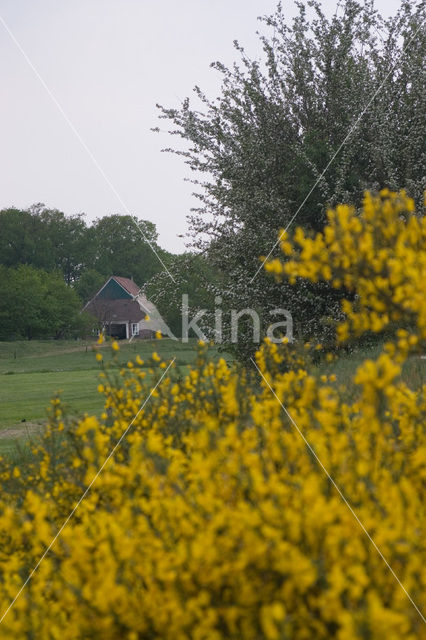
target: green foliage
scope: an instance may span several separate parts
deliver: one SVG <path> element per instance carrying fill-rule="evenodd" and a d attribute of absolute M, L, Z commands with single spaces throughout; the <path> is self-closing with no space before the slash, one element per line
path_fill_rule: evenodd
<path fill-rule="evenodd" d="M 167 266 L 175 279 L 174 283 L 166 272 L 160 272 L 149 281 L 145 288 L 146 295 L 155 305 L 173 333 L 177 337 L 181 337 L 182 325 L 182 295 L 187 293 L 189 308 L 192 314 L 201 309 L 205 309 L 210 312 L 206 319 L 211 315 L 214 305 L 214 296 L 213 287 L 219 285 L 219 274 L 217 269 L 213 269 L 205 255 L 187 252 L 173 257 Z M 202 321 L 198 326 L 202 327 Z"/>
<path fill-rule="evenodd" d="M 99 288 L 106 278 L 112 275 L 132 277 L 141 285 L 162 269 L 161 263 L 156 256 L 155 251 L 165 261 L 170 260 L 170 255 L 158 247 L 156 227 L 152 222 L 140 220 L 132 216 L 115 214 L 97 219 L 92 226 L 87 226 L 83 214 L 68 216 L 55 209 L 48 209 L 42 204 L 37 204 L 27 210 L 7 209 L 0 211 L 0 264 L 9 267 L 28 265 L 47 271 L 56 271 L 61 272 L 66 283 L 74 285 L 81 298 L 86 301 Z"/>
<path fill-rule="evenodd" d="M 40 203 L 25 211 L 14 209 L 7 209 L 0 211 L 0 263 L 9 267 L 15 267 L 21 264 L 29 265 L 49 271 L 59 270 L 68 284 L 74 282 L 79 276 L 85 264 L 90 264 L 91 257 L 90 250 L 90 239 L 87 234 L 87 228 L 82 215 L 66 216 L 56 209 L 50 210 Z"/>
<path fill-rule="evenodd" d="M 94 295 L 111 275 L 131 277 L 141 286 L 163 269 L 155 251 L 166 264 L 172 257 L 158 246 L 156 229 L 153 223 L 130 216 L 112 215 L 97 219 L 92 226 L 87 226 L 83 215 L 66 216 L 56 209 L 48 209 L 42 204 L 38 204 L 25 211 L 12 208 L 0 211 L 0 267 L 3 275 L 0 290 L 3 295 L 0 304 L 0 338 L 46 336 L 62 337 L 71 331 L 83 336 L 93 328 L 93 319 L 86 314 L 75 314 L 77 310 Z"/>
<path fill-rule="evenodd" d="M 74 287 L 76 291 L 83 303 L 87 303 L 99 290 L 105 282 L 105 276 L 94 269 L 85 269 L 83 272 Z"/>
<path fill-rule="evenodd" d="M 187 98 L 179 108 L 160 107 L 160 117 L 171 122 L 171 134 L 179 136 L 188 144 L 186 151 L 169 149 L 183 157 L 192 170 L 200 204 L 190 219 L 195 247 L 206 249 L 210 262 L 223 273 L 223 286 L 217 289 L 228 309 L 261 308 L 265 315 L 271 308 L 284 307 L 291 310 L 299 336 L 331 337 L 342 294 L 325 284 L 302 283 L 295 288 L 273 287 L 263 272 L 252 279 L 260 265 L 259 256 L 267 254 L 273 246 L 278 230 L 290 224 L 297 211 L 296 224 L 319 231 L 323 227 L 327 207 L 340 202 L 351 202 L 358 206 L 363 191 L 387 186 L 393 189 L 403 186 L 417 202 L 421 201 L 424 188 L 425 95 L 424 91 L 425 33 L 422 3 L 403 1 L 395 18 L 383 20 L 376 12 L 371 1 L 344 0 L 331 18 L 327 20 L 318 1 L 311 0 L 307 3 L 298 2 L 299 14 L 292 22 L 288 21 L 280 4 L 273 15 L 263 18 L 264 34 L 260 36 L 263 59 L 250 59 L 242 47 L 234 43 L 241 61 L 228 69 L 218 61 L 211 65 L 222 76 L 222 89 L 218 98 L 212 99 L 195 86 L 196 106 Z M 237 347 L 240 357 L 247 356 L 254 349 L 246 333 Z M 340 148 L 350 131 L 353 131 L 344 147 Z"/>
<path fill-rule="evenodd" d="M 80 300 L 74 290 L 66 284 L 59 273 L 48 273 L 40 269 L 25 265 L 14 268 L 8 268 L 0 265 L 0 339 L 10 339 L 14 337 L 25 337 L 29 340 L 35 337 L 52 336 L 59 338 L 81 327 L 84 322 L 80 317 Z"/>
<path fill-rule="evenodd" d="M 106 277 L 117 275 L 132 278 L 141 286 L 146 282 L 156 273 L 163 269 L 153 250 L 167 260 L 167 253 L 160 249 L 157 244 L 157 234 L 155 224 L 127 215 L 120 215 L 116 214 L 104 217 L 96 220 L 90 230 L 95 253 L 93 263 L 95 270 Z"/>

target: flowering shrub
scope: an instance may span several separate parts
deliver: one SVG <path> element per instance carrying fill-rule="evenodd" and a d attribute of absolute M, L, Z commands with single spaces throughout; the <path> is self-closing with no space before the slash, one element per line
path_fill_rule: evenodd
<path fill-rule="evenodd" d="M 99 391 L 105 395 L 105 411 L 99 418 L 86 417 L 75 424 L 64 419 L 59 399 L 52 400 L 50 425 L 32 463 L 21 469 L 2 461 L 3 489 L 0 506 L 0 603 L 4 612 L 134 416 L 131 428 L 0 625 L 0 638 L 123 639 L 327 639 L 412 640 L 426 637 L 426 546 L 424 534 L 426 522 L 426 388 L 408 389 L 400 377 L 403 360 L 424 349 L 426 338 L 426 300 L 425 219 L 413 217 L 411 201 L 403 195 L 383 193 L 378 198 L 367 196 L 361 216 L 344 206 L 331 213 L 325 232 L 311 239 L 298 230 L 294 244 L 285 237 L 281 246 L 289 259 L 270 263 L 267 268 L 279 277 L 325 278 L 357 293 L 351 303 L 345 303 L 346 319 L 340 337 L 409 320 L 411 330 L 399 331 L 377 361 L 366 361 L 354 375 L 359 391 L 355 404 L 344 404 L 333 376 L 323 381 L 304 367 L 299 357 L 289 371 L 285 347 L 266 342 L 255 359 L 263 377 L 260 382 L 220 361 L 212 364 L 201 344 L 197 364 L 184 375 L 154 354 L 149 364 L 133 359 L 116 379 L 107 369 Z M 139 412 L 153 385 L 150 371 L 166 373 L 144 408 Z"/>

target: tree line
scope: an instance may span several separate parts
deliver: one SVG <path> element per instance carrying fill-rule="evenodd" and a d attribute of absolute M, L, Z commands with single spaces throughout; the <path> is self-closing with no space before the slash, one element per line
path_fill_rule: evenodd
<path fill-rule="evenodd" d="M 109 276 L 114 274 L 133 278 L 141 287 L 163 268 L 148 244 L 148 239 L 165 261 L 170 261 L 170 254 L 159 247 L 157 241 L 158 234 L 154 223 L 126 215 L 111 215 L 99 218 L 91 225 L 87 224 L 82 214 L 68 216 L 56 209 L 49 209 L 40 203 L 25 210 L 10 208 L 0 210 L 0 339 L 53 336 L 57 338 L 84 330 L 87 326 L 87 320 L 80 313 L 81 308 L 102 285 Z"/>
<path fill-rule="evenodd" d="M 296 337 L 332 340 L 340 312 L 340 299 L 348 293 L 325 284 L 299 280 L 294 287 L 273 281 L 260 266 L 259 259 L 275 247 L 279 229 L 300 226 L 313 235 L 324 227 L 327 209 L 343 201 L 360 208 L 364 190 L 405 189 L 421 208 L 426 183 L 425 172 L 426 106 L 425 79 L 426 33 L 423 1 L 402 0 L 398 12 L 386 20 L 376 11 L 373 0 L 343 0 L 329 19 L 318 0 L 297 3 L 298 15 L 289 21 L 280 2 L 272 15 L 262 17 L 259 38 L 260 56 L 252 59 L 236 40 L 237 62 L 230 68 L 217 61 L 211 67 L 223 77 L 219 96 L 209 97 L 196 85 L 195 100 L 185 99 L 179 107 L 158 106 L 160 119 L 170 122 L 170 135 L 182 137 L 187 150 L 166 149 L 182 156 L 194 173 L 195 194 L 200 205 L 190 212 L 190 252 L 176 257 L 158 248 L 155 224 L 126 216 L 106 216 L 87 226 L 82 215 L 68 216 L 37 204 L 28 211 L 9 209 L 0 212 L 0 264 L 12 269 L 21 264 L 61 274 L 65 283 L 85 302 L 111 273 L 134 278 L 179 334 L 181 293 L 191 293 L 193 307 L 212 308 L 218 295 L 225 315 L 228 309 L 255 309 L 266 317 L 274 308 L 285 308 L 292 313 Z M 246 322 L 237 345 L 226 344 L 228 327 L 224 326 L 224 345 L 244 359 L 253 353 L 250 321 Z M 170 279 L 137 228 L 139 223 L 175 279 Z"/>

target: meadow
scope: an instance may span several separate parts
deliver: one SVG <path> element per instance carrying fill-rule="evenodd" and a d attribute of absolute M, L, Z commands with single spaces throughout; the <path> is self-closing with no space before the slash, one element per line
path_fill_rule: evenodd
<path fill-rule="evenodd" d="M 13 450 L 17 440 L 22 444 L 39 432 L 47 418 L 46 409 L 53 395 L 60 393 L 61 399 L 69 415 L 80 416 L 85 413 L 98 414 L 103 407 L 104 399 L 98 392 L 99 376 L 104 364 L 97 362 L 93 350 L 95 341 L 55 340 L 35 340 L 30 341 L 0 342 L 0 453 Z M 176 357 L 176 365 L 183 370 L 194 361 L 196 352 L 194 339 L 186 344 L 168 339 L 135 341 L 121 344 L 119 360 L 111 366 L 117 370 L 126 364 L 128 360 L 138 354 L 143 358 L 148 358 L 155 350 L 165 359 Z M 109 348 L 107 343 L 100 348 L 100 352 Z M 212 357 L 217 357 L 217 350 L 212 349 Z"/>
<path fill-rule="evenodd" d="M 47 419 L 47 408 L 52 397 L 58 394 L 68 415 L 78 418 L 86 413 L 98 415 L 103 408 L 104 398 L 97 390 L 100 381 L 99 376 L 104 364 L 96 361 L 93 350 L 96 341 L 55 340 L 34 340 L 30 341 L 0 342 L 0 453 L 15 453 L 16 445 L 25 446 L 41 431 Z M 186 344 L 168 339 L 121 342 L 120 355 L 115 363 L 111 362 L 109 366 L 118 371 L 130 359 L 138 355 L 147 360 L 156 350 L 165 361 L 175 357 L 178 368 L 184 373 L 194 363 L 196 355 L 196 342 L 194 338 Z M 350 353 L 343 353 L 332 362 L 323 361 L 312 370 L 318 376 L 335 374 L 347 401 L 355 398 L 359 390 L 352 382 L 353 374 L 366 358 L 376 358 L 382 347 L 381 343 L 374 346 L 354 347 Z M 403 378 L 408 385 L 422 385 L 426 379 L 426 360 L 415 357 L 404 363 Z M 217 347 L 209 347 L 209 359 L 216 361 L 219 356 Z M 101 352 L 109 349 L 107 343 L 97 348 Z"/>

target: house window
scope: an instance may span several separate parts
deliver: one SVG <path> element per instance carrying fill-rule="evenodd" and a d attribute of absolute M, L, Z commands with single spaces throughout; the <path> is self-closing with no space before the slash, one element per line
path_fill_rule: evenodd
<path fill-rule="evenodd" d="M 139 324 L 137 323 L 132 323 L 131 326 L 131 335 L 134 336 L 139 335 Z"/>

